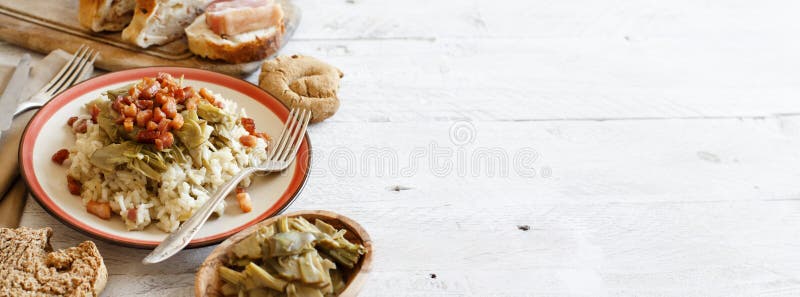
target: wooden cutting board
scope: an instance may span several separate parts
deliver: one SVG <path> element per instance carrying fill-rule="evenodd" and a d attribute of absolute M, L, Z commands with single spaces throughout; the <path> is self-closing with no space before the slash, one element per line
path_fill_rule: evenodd
<path fill-rule="evenodd" d="M 156 66 L 179 66 L 200 68 L 237 76 L 244 76 L 258 69 L 261 61 L 239 64 L 232 64 L 200 58 L 190 52 L 185 38 L 160 46 L 152 46 L 146 49 L 123 42 L 121 38 L 121 32 L 111 32 L 95 33 L 81 26 L 78 21 L 78 1 L 42 1 L 20 0 L 2 0 L 0 4 L 0 39 L 45 54 L 59 48 L 72 52 L 84 43 L 101 52 L 95 64 L 97 68 L 112 71 L 139 67 Z M 300 10 L 288 0 L 278 0 L 282 5 L 285 12 L 285 23 L 286 31 L 279 46 L 283 47 L 293 34 L 301 18 Z"/>

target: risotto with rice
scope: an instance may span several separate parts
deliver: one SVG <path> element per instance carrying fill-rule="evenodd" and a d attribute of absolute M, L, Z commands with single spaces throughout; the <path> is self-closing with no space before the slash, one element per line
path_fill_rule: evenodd
<path fill-rule="evenodd" d="M 80 196 L 88 212 L 104 219 L 111 219 L 113 214 L 118 214 L 129 230 L 140 230 L 152 224 L 166 232 L 173 231 L 207 200 L 215 190 L 243 168 L 259 164 L 266 160 L 269 136 L 255 131 L 255 124 L 236 104 L 204 88 L 196 90 L 191 86 L 183 86 L 183 78 L 177 79 L 166 73 L 160 73 L 155 77 L 146 77 L 134 84 L 119 89 L 107 91 L 104 96 L 86 104 L 84 113 L 69 119 L 68 124 L 75 135 L 75 146 L 56 152 L 52 161 L 68 164 L 67 185 L 71 193 Z M 246 178 L 237 190 L 237 200 L 242 211 L 251 211 L 250 199 L 244 189 L 251 181 Z M 217 215 L 222 215 L 225 205 L 223 201 L 216 210 Z"/>

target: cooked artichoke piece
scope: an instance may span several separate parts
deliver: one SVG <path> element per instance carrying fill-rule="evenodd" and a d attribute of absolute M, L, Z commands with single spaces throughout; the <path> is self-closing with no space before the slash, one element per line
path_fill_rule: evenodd
<path fill-rule="evenodd" d="M 277 220 L 277 225 L 278 233 L 281 233 L 290 231 L 289 226 L 289 219 L 290 218 L 282 217 Z"/>
<path fill-rule="evenodd" d="M 292 281 L 297 280 L 301 278 L 300 270 L 298 261 L 299 255 L 291 255 L 282 257 L 270 258 L 265 262 L 266 266 L 272 267 L 281 278 Z"/>
<path fill-rule="evenodd" d="M 161 181 L 161 175 L 158 171 L 154 169 L 146 162 L 142 160 L 138 159 L 134 159 L 127 164 L 127 168 L 133 170 L 139 172 L 149 178 L 156 181 Z"/>
<path fill-rule="evenodd" d="M 337 231 L 334 227 L 329 224 L 328 224 L 321 220 L 317 219 L 315 221 L 315 227 L 316 227 L 322 232 L 326 234 L 331 235 L 335 234 Z"/>
<path fill-rule="evenodd" d="M 288 232 L 279 233 L 270 237 L 267 242 L 269 246 L 269 257 L 276 257 L 300 254 L 314 249 L 313 243 L 316 237 L 312 234 L 303 232 L 290 231 Z"/>
<path fill-rule="evenodd" d="M 339 243 L 334 238 L 327 234 L 319 232 L 314 234 L 316 237 L 316 245 L 322 248 L 332 249 L 341 247 Z"/>
<path fill-rule="evenodd" d="M 294 296 L 311 297 L 333 296 L 342 292 L 346 288 L 345 277 L 337 269 L 337 263 L 352 268 L 365 252 L 365 248 L 344 238 L 346 230 L 339 230 L 328 224 L 318 220 L 313 224 L 302 218 L 291 218 L 281 217 L 273 224 L 265 228 L 261 228 L 235 245 L 229 254 L 228 265 L 244 265 L 243 279 L 238 282 L 239 293 L 249 296 Z"/>
<path fill-rule="evenodd" d="M 179 129 L 173 131 L 175 135 L 180 141 L 184 145 L 191 150 L 198 147 L 205 142 L 208 138 L 206 135 L 205 130 L 206 122 L 200 120 L 196 112 L 191 110 L 186 110 L 181 113 L 184 120 L 183 126 Z"/>
<path fill-rule="evenodd" d="M 241 241 L 234 245 L 231 251 L 237 258 L 259 259 L 262 255 L 261 244 L 260 245 L 261 239 L 258 232 L 255 232 L 249 236 Z"/>
<path fill-rule="evenodd" d="M 107 171 L 113 171 L 116 167 L 116 166 L 128 163 L 133 158 L 130 156 L 136 156 L 141 149 L 141 146 L 131 141 L 127 141 L 117 144 L 111 144 L 96 150 L 90 157 L 90 164 Z"/>
<path fill-rule="evenodd" d="M 227 114 L 221 109 L 202 99 L 197 106 L 197 115 L 201 118 L 210 122 L 215 123 L 222 122 L 226 118 Z"/>
<path fill-rule="evenodd" d="M 324 280 L 324 274 L 328 271 L 324 271 L 318 259 L 317 261 L 314 260 L 320 257 L 313 251 L 304 254 L 298 258 L 298 266 L 300 271 L 301 277 L 301 281 L 306 284 L 313 285 L 322 284 Z"/>
<path fill-rule="evenodd" d="M 245 274 L 258 285 L 262 287 L 267 287 L 275 290 L 282 291 L 285 289 L 288 283 L 280 278 L 277 278 L 271 275 L 265 270 L 254 263 L 250 262 L 245 269 Z"/>
<path fill-rule="evenodd" d="M 281 295 L 281 293 L 274 290 L 272 290 L 268 288 L 255 288 L 257 289 L 248 290 L 247 292 L 247 296 L 250 297 L 276 297 Z"/>
<path fill-rule="evenodd" d="M 233 258 L 229 258 L 227 262 L 228 266 L 244 267 L 251 262 L 253 261 L 249 259 Z"/>
<path fill-rule="evenodd" d="M 183 151 L 183 148 L 179 146 L 173 146 L 173 147 L 164 151 L 165 152 L 167 152 L 170 158 L 178 163 L 185 163 L 187 159 Z"/>
<path fill-rule="evenodd" d="M 300 232 L 304 232 L 315 233 L 321 232 L 317 227 L 313 225 L 304 218 L 300 217 L 296 217 L 298 218 L 292 218 L 289 222 L 290 228 Z"/>
<path fill-rule="evenodd" d="M 91 110 L 91 105 L 96 105 L 100 110 L 100 112 L 96 118 L 99 126 L 106 134 L 112 142 L 118 142 L 120 139 L 119 132 L 120 126 L 115 123 L 115 120 L 119 117 L 119 113 L 118 113 L 111 108 L 111 102 L 102 99 L 98 99 L 87 104 L 87 109 Z"/>
<path fill-rule="evenodd" d="M 262 235 L 263 239 L 265 239 L 269 237 L 274 235 L 276 233 L 275 230 L 274 225 L 269 225 L 271 226 L 267 226 L 260 228 L 258 232 L 260 232 Z"/>
<path fill-rule="evenodd" d="M 338 270 L 329 270 L 333 293 L 337 295 L 343 291 L 346 287 L 343 277 L 340 271 Z"/>
<path fill-rule="evenodd" d="M 236 285 L 234 285 L 231 283 L 226 282 L 221 286 L 221 290 L 222 294 L 226 296 L 238 294 L 239 290 Z"/>
<path fill-rule="evenodd" d="M 223 266 L 219 266 L 218 272 L 221 278 L 227 282 L 234 285 L 239 286 L 244 285 L 245 277 L 244 273 L 238 272 L 227 267 Z"/>
<path fill-rule="evenodd" d="M 130 94 L 128 93 L 130 89 L 130 88 L 134 86 L 136 84 L 130 84 L 119 88 L 106 91 L 105 94 L 111 101 L 115 100 L 118 96 L 124 96 Z"/>
<path fill-rule="evenodd" d="M 320 290 L 321 289 L 301 285 L 296 283 L 294 283 L 287 286 L 286 291 L 288 297 L 325 297 Z"/>
<path fill-rule="evenodd" d="M 365 254 L 365 250 L 363 246 L 355 244 L 343 237 L 347 230 L 342 229 L 337 231 L 334 227 L 320 220 L 316 220 L 314 225 L 324 233 L 330 235 L 336 243 L 336 245 L 332 245 L 320 240 L 318 248 L 337 262 L 351 269 L 358 261 L 361 255 Z"/>
<path fill-rule="evenodd" d="M 360 254 L 341 248 L 335 249 L 323 249 L 323 251 L 338 263 L 343 265 L 349 268 L 353 268 L 358 261 Z"/>
<path fill-rule="evenodd" d="M 163 157 L 161 153 L 153 151 L 151 147 L 147 146 L 142 146 L 140 152 L 141 156 L 141 160 L 142 160 L 153 169 L 159 172 L 163 172 L 166 171 L 167 167 L 165 158 Z"/>

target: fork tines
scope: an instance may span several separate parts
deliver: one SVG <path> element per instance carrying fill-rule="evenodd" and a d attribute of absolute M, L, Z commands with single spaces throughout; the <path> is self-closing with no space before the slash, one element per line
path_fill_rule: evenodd
<path fill-rule="evenodd" d="M 279 138 L 278 138 L 269 154 L 269 161 L 291 162 L 294 158 L 303 140 L 307 126 L 311 118 L 311 110 L 293 108 L 290 113 Z"/>
<path fill-rule="evenodd" d="M 90 67 L 96 59 L 99 53 L 95 50 L 85 45 L 81 45 L 78 50 L 74 53 L 72 57 L 60 70 L 49 83 L 42 88 L 39 92 L 43 95 L 51 97 L 76 83 L 80 79 L 84 76 L 85 72 L 89 71 Z"/>

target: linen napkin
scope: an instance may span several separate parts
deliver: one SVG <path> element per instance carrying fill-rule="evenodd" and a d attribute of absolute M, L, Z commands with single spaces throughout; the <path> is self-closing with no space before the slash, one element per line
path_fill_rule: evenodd
<path fill-rule="evenodd" d="M 0 200 L 0 227 L 14 228 L 18 226 L 26 200 L 27 192 L 24 181 L 19 175 L 18 156 L 19 145 L 23 131 L 37 110 L 30 110 L 16 117 L 10 129 L 2 132 L 0 136 Z M 17 100 L 20 102 L 25 101 L 50 81 L 67 62 L 71 59 L 72 55 L 62 50 L 55 50 L 39 61 L 32 64 L 30 75 L 22 92 L 22 96 Z M 7 66 L 0 66 L 0 78 L 5 86 L 15 68 Z M 86 71 L 87 75 L 80 80 L 85 79 L 91 76 L 94 71 Z"/>

